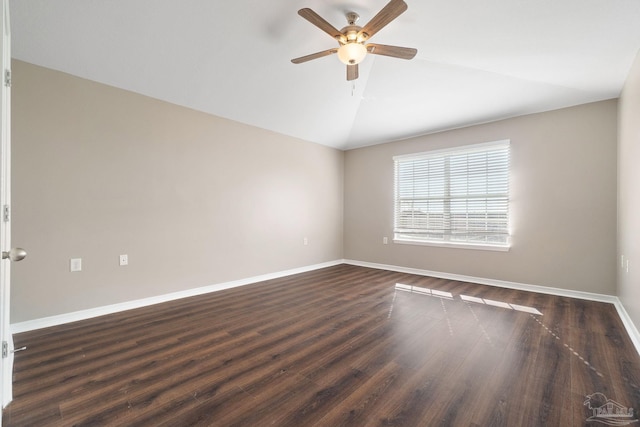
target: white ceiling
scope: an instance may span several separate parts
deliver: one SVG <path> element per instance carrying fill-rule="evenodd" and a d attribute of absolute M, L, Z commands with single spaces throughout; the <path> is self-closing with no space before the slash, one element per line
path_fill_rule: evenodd
<path fill-rule="evenodd" d="M 309 141 L 343 149 L 375 144 L 422 134 L 536 112 L 618 97 L 640 44 L 640 0 L 407 0 L 408 10 L 372 38 L 371 42 L 418 48 L 418 54 L 412 61 L 369 55 L 360 66 L 360 78 L 353 85 L 346 81 L 345 67 L 334 55 L 295 66 L 289 59 L 338 46 L 329 36 L 296 14 L 299 8 L 310 7 L 339 29 L 346 25 L 345 12 L 352 10 L 360 14 L 362 26 L 386 4 L 388 0 L 173 0 L 10 0 L 14 58 Z"/>

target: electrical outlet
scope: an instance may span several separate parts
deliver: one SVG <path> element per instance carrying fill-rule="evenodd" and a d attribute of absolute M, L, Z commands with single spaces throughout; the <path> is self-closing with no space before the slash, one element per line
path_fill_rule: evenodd
<path fill-rule="evenodd" d="M 78 272 L 82 271 L 82 259 L 80 258 L 73 258 L 71 259 L 70 260 L 70 272 Z"/>
<path fill-rule="evenodd" d="M 387 245 L 388 243 L 388 237 L 383 237 L 383 244 Z"/>
<path fill-rule="evenodd" d="M 124 254 L 119 256 L 119 264 L 120 266 L 124 266 L 128 265 L 128 255 L 126 254 Z"/>
<path fill-rule="evenodd" d="M 308 245 L 308 239 L 309 238 L 305 237 L 303 239 L 303 245 L 306 245 L 304 246 Z"/>

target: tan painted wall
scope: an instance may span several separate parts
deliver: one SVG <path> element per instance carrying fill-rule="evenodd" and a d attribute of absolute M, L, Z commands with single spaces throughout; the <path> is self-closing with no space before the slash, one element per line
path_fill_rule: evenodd
<path fill-rule="evenodd" d="M 349 151 L 345 155 L 345 257 L 349 259 L 529 284 L 608 294 L 615 294 L 616 268 L 615 258 L 616 236 L 616 169 L 617 101 L 612 100 L 537 114 Z M 511 190 L 512 246 L 510 252 L 501 252 L 394 244 L 382 245 L 383 236 L 393 237 L 393 156 L 461 145 L 493 141 L 510 138 L 512 167 Z"/>
<path fill-rule="evenodd" d="M 13 71 L 13 243 L 29 250 L 28 258 L 12 268 L 12 323 L 102 306 L 335 260 L 342 258 L 343 202 L 343 152 L 230 121 L 14 60 Z M 82 257 L 83 272 L 69 273 L 69 258 Z M 128 267 L 118 265 L 119 254 L 129 255 Z M 309 246 L 303 246 L 303 237 L 309 237 Z"/>
<path fill-rule="evenodd" d="M 619 137 L 618 212 L 618 294 L 627 311 L 637 327 L 640 328 L 640 169 L 639 165 L 640 159 L 640 51 L 629 75 L 621 96 L 619 106 Z M 629 266 L 627 273 L 627 261 Z"/>
<path fill-rule="evenodd" d="M 29 258 L 13 268 L 12 323 L 148 297 L 342 258 L 591 292 L 614 294 L 616 273 L 616 169 L 617 101 L 612 100 L 349 151 L 345 153 L 20 62 L 13 62 L 14 244 L 29 249 Z M 513 246 L 508 253 L 392 244 L 382 246 L 382 236 L 392 237 L 393 155 L 502 139 L 512 139 L 512 190 Z M 69 273 L 70 257 L 83 257 L 83 273 Z M 118 267 L 118 254 L 128 253 L 131 265 Z M 302 246 L 302 237 L 309 237 L 309 246 Z"/>

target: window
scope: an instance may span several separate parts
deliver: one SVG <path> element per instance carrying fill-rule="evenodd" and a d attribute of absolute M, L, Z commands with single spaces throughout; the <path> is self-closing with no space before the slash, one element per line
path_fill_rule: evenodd
<path fill-rule="evenodd" d="M 507 250 L 510 244 L 509 225 L 509 140 L 394 157 L 395 169 L 395 203 L 394 242 L 424 244 Z"/>

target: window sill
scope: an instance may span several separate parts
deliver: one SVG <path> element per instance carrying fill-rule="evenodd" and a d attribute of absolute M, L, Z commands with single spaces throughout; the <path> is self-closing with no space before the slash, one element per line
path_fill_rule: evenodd
<path fill-rule="evenodd" d="M 449 248 L 463 249 L 482 250 L 493 251 L 506 252 L 510 250 L 510 246 L 502 246 L 483 244 L 461 243 L 439 242 L 421 241 L 394 239 L 393 242 L 398 244 L 402 244 L 423 246 L 427 246 Z"/>

